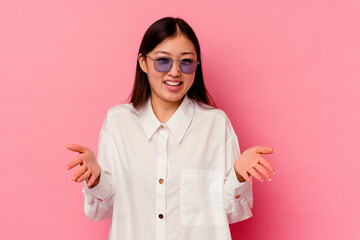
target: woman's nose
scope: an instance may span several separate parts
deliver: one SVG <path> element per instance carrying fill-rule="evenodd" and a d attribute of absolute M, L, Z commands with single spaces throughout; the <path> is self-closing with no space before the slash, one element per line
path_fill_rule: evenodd
<path fill-rule="evenodd" d="M 175 61 L 173 61 L 173 63 L 170 70 L 169 70 L 168 74 L 171 76 L 179 76 L 180 74 L 180 69 L 179 62 Z"/>

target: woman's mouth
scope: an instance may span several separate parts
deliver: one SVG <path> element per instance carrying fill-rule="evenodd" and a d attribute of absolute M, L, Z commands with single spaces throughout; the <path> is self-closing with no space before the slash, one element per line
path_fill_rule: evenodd
<path fill-rule="evenodd" d="M 163 81 L 163 83 L 167 84 L 165 85 L 174 86 L 179 86 L 184 82 L 178 81 Z"/>
<path fill-rule="evenodd" d="M 172 81 L 167 80 L 163 81 L 164 84 L 167 89 L 172 92 L 176 92 L 180 90 L 183 83 L 182 81 Z"/>

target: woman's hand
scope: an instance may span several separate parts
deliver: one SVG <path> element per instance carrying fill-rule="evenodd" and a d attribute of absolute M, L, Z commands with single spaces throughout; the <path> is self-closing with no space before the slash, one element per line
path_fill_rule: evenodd
<path fill-rule="evenodd" d="M 72 181 L 76 182 L 80 182 L 88 179 L 87 185 L 89 188 L 93 188 L 99 183 L 101 170 L 100 166 L 97 162 L 96 157 L 92 151 L 87 147 L 75 144 L 67 144 L 66 147 L 68 149 L 75 152 L 79 152 L 79 156 L 66 165 L 65 169 L 68 170 L 78 165 L 80 166 L 72 177 Z"/>
<path fill-rule="evenodd" d="M 270 172 L 274 174 L 275 172 L 273 166 L 260 154 L 270 154 L 275 152 L 274 148 L 255 146 L 244 151 L 239 158 L 235 162 L 234 167 L 239 181 L 242 182 L 246 181 L 253 182 L 248 174 L 252 175 L 254 177 L 262 183 L 263 180 L 259 173 L 260 173 L 270 181 L 271 181 L 271 177 L 269 173 Z"/>

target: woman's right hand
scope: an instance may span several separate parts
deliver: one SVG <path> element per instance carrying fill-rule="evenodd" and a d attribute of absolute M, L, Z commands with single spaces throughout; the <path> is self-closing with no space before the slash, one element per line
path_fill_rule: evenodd
<path fill-rule="evenodd" d="M 79 152 L 79 156 L 78 156 L 73 160 L 66 165 L 65 170 L 69 170 L 73 168 L 79 164 L 79 167 L 73 176 L 71 180 L 75 182 L 81 182 L 87 179 L 87 187 L 91 188 L 95 187 L 99 182 L 100 178 L 101 168 L 97 162 L 96 157 L 92 151 L 88 147 L 75 144 L 67 144 L 66 147 L 68 149 L 75 152 Z"/>

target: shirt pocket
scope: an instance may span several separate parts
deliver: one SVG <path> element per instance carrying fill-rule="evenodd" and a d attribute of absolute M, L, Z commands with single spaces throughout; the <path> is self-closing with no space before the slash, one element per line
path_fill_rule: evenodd
<path fill-rule="evenodd" d="M 222 191 L 224 180 L 224 176 L 223 171 L 217 170 L 182 169 L 181 172 L 180 205 L 180 219 L 181 225 L 202 226 L 218 226 L 226 224 L 226 217 L 223 204 Z"/>

